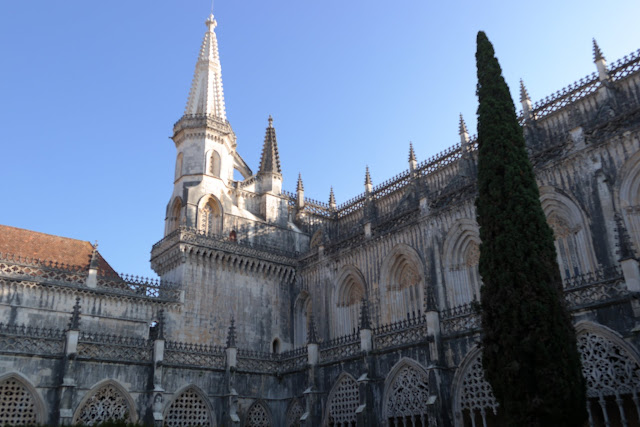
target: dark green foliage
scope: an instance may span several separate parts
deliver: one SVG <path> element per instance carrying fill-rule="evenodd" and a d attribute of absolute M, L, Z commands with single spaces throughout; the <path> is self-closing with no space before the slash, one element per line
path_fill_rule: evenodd
<path fill-rule="evenodd" d="M 479 146 L 477 217 L 480 228 L 481 246 L 479 270 L 484 283 L 481 295 L 483 338 L 483 363 L 487 377 L 500 404 L 500 409 L 511 426 L 582 426 L 586 418 L 586 397 L 575 333 L 563 299 L 552 231 L 548 225 L 539 200 L 539 192 L 526 150 L 522 129 L 518 122 L 510 92 L 504 80 L 492 46 L 484 32 L 479 32 L 477 38 L 478 106 L 478 142 Z"/>

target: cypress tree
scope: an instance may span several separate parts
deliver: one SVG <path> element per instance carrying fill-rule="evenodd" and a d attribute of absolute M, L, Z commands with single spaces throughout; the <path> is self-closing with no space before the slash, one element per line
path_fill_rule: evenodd
<path fill-rule="evenodd" d="M 476 202 L 481 241 L 479 270 L 484 284 L 481 293 L 483 364 L 486 376 L 500 405 L 500 410 L 510 426 L 582 426 L 586 419 L 586 394 L 574 329 L 564 302 L 552 231 L 548 225 L 539 200 L 539 193 L 532 166 L 528 158 L 522 129 L 518 122 L 513 102 L 492 45 L 483 31 L 477 35 L 478 115 L 478 198 Z"/>

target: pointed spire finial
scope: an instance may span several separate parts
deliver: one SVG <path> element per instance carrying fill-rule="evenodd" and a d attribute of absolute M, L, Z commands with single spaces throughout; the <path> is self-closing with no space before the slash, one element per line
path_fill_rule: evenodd
<path fill-rule="evenodd" d="M 299 173 L 297 184 L 297 191 L 303 191 L 304 189 L 303 182 L 301 177 L 301 173 Z"/>
<path fill-rule="evenodd" d="M 336 206 L 336 201 L 333 188 L 331 185 L 330 190 L 329 201 L 329 205 L 331 208 L 335 208 Z"/>
<path fill-rule="evenodd" d="M 266 132 L 258 173 L 274 173 L 281 174 L 281 170 L 275 129 L 273 126 L 273 119 L 270 115 L 268 121 L 269 123 Z"/>
<path fill-rule="evenodd" d="M 459 135 L 468 134 L 468 132 L 466 124 L 463 117 L 462 113 L 460 113 L 459 118 Z"/>
<path fill-rule="evenodd" d="M 308 326 L 307 343 L 310 344 L 317 344 L 318 342 L 318 338 L 313 312 L 311 312 L 309 317 Z"/>
<path fill-rule="evenodd" d="M 522 79 L 520 79 L 520 101 L 523 102 L 528 100 L 529 101 L 530 101 L 530 97 Z"/>
<path fill-rule="evenodd" d="M 372 185 L 372 182 L 368 165 L 366 166 L 365 181 L 365 185 Z"/>
<path fill-rule="evenodd" d="M 229 325 L 226 347 L 229 348 L 236 348 L 236 342 L 237 338 L 236 335 L 236 331 L 234 318 L 232 315 L 230 322 L 230 327 Z"/>
<path fill-rule="evenodd" d="M 72 314 L 68 327 L 69 330 L 79 330 L 79 327 L 81 310 L 80 302 L 81 298 L 80 297 L 76 297 L 75 306 L 74 304 Z"/>
<path fill-rule="evenodd" d="M 605 60 L 605 59 L 600 48 L 599 47 L 595 38 L 592 39 L 593 43 L 593 48 L 594 62 L 600 61 L 601 60 Z"/>
<path fill-rule="evenodd" d="M 416 157 L 413 146 L 411 141 L 410 140 L 409 155 L 409 161 L 416 161 Z"/>
<path fill-rule="evenodd" d="M 97 239 L 93 245 L 91 246 L 93 246 L 89 267 L 91 269 L 97 269 L 98 267 L 98 255 L 97 251 L 98 245 Z"/>

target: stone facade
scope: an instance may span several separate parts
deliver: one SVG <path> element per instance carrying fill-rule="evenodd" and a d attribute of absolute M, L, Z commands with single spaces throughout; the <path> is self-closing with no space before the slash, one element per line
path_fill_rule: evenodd
<path fill-rule="evenodd" d="M 284 192 L 275 129 L 269 118 L 259 170 L 254 174 L 236 151 L 237 140 L 226 117 L 214 18 L 209 18 L 184 117 L 175 124 L 173 139 L 177 148 L 174 190 L 167 206 L 165 236 L 152 247 L 151 262 L 161 281 L 115 275 L 94 246 L 72 266 L 62 258 L 43 260 L 24 255 L 28 248 L 5 242 L 0 264 L 0 423 L 92 424 L 112 417 L 158 425 L 249 426 L 500 425 L 500 409 L 483 374 L 479 345 L 480 327 L 476 306 L 482 283 L 478 273 L 479 237 L 474 208 L 476 143 L 460 118 L 460 144 L 419 164 L 411 147 L 408 170 L 375 187 L 366 171 L 364 193 L 339 206 L 332 193 L 328 204 L 306 199 L 301 178 L 295 194 Z M 554 231 L 567 305 L 574 319 L 588 387 L 590 425 L 639 425 L 640 357 L 638 350 L 640 273 L 635 248 L 640 247 L 640 51 L 609 65 L 594 44 L 596 72 L 534 105 L 521 86 L 521 121 L 540 188 L 542 206 Z M 53 236 L 30 239 L 37 246 Z M 233 181 L 234 169 L 245 179 Z"/>

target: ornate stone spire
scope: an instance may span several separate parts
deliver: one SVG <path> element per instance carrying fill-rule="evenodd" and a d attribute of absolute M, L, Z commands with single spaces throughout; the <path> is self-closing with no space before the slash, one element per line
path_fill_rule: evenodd
<path fill-rule="evenodd" d="M 466 148 L 468 145 L 470 140 L 466 124 L 461 113 L 460 112 L 459 125 L 459 135 L 461 139 L 461 147 Z"/>
<path fill-rule="evenodd" d="M 416 157 L 412 143 L 413 142 L 410 142 L 409 153 L 409 162 L 416 161 Z"/>
<path fill-rule="evenodd" d="M 372 191 L 372 182 L 368 166 L 366 166 L 365 180 L 364 185 L 365 183 L 365 190 L 368 194 L 369 193 Z"/>
<path fill-rule="evenodd" d="M 91 246 L 93 246 L 91 258 L 89 266 L 90 269 L 98 269 L 98 255 L 97 253 L 98 243 L 97 241 Z"/>
<path fill-rule="evenodd" d="M 592 39 L 593 43 L 593 47 L 594 63 L 600 60 L 604 60 L 605 59 L 599 47 L 595 38 Z"/>
<path fill-rule="evenodd" d="M 281 170 L 278 150 L 275 129 L 273 126 L 273 120 L 271 116 L 268 117 L 269 124 L 267 128 L 264 142 L 258 174 L 271 173 L 281 174 Z"/>
<path fill-rule="evenodd" d="M 337 205 L 332 185 L 330 188 L 329 203 L 330 208 L 335 209 Z"/>
<path fill-rule="evenodd" d="M 530 97 L 526 88 L 524 84 L 522 79 L 520 79 L 520 101 L 522 102 L 528 100 L 530 101 Z"/>
<path fill-rule="evenodd" d="M 522 79 L 520 79 L 520 100 L 525 118 L 531 118 L 533 108 L 531 100 L 527 90 Z"/>
<path fill-rule="evenodd" d="M 194 115 L 192 114 L 212 116 L 226 122 L 226 116 L 221 73 L 221 66 L 219 56 L 217 38 L 214 30 L 217 24 L 212 13 L 206 21 L 207 30 L 204 36 L 196 66 L 190 92 L 189 97 L 185 111 L 185 115 Z"/>
<path fill-rule="evenodd" d="M 596 65 L 599 76 L 599 81 L 605 81 L 609 79 L 608 71 L 605 59 L 594 37 L 593 42 L 593 48 L 594 62 Z"/>
<path fill-rule="evenodd" d="M 297 191 L 303 191 L 304 189 L 303 182 L 301 177 L 301 173 L 299 173 L 299 175 L 297 183 Z"/>

